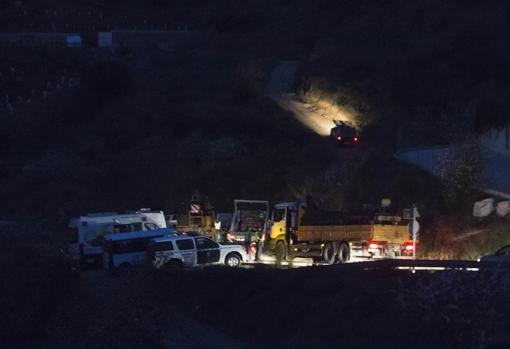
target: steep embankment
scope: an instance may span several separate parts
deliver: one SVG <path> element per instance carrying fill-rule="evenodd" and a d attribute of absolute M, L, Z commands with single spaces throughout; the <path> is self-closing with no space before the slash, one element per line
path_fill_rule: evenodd
<path fill-rule="evenodd" d="M 301 173 L 312 175 L 329 164 L 328 144 L 302 126 L 258 89 L 259 76 L 251 61 L 205 53 L 199 55 L 183 52 L 175 54 L 154 51 L 125 57 L 95 58 L 93 63 L 82 62 L 80 68 L 81 80 L 79 86 L 41 102 L 24 105 L 12 116 L 5 116 L 10 132 L 5 135 L 8 146 L 2 161 L 5 167 L 2 185 L 6 212 L 28 212 L 65 219 L 73 212 L 120 209 L 144 206 L 172 209 L 197 188 L 209 195 L 217 208 L 230 208 L 233 197 L 268 198 L 289 197 L 294 187 L 300 187 L 304 180 L 297 177 L 289 178 L 295 168 L 301 168 Z"/>
<path fill-rule="evenodd" d="M 172 207 L 197 187 L 208 193 L 222 207 L 230 207 L 228 197 L 291 198 L 309 190 L 362 192 L 380 178 L 382 173 L 395 174 L 396 167 L 390 168 L 388 156 L 395 146 L 443 142 L 481 115 L 491 117 L 505 110 L 504 96 L 508 91 L 508 71 L 505 66 L 508 48 L 506 12 L 509 5 L 505 2 L 454 4 L 437 0 L 425 3 L 397 0 L 377 5 L 370 1 L 248 1 L 242 4 L 227 0 L 220 0 L 212 4 L 199 1 L 160 3 L 144 8 L 147 25 L 160 22 L 154 13 L 172 10 L 185 13 L 189 27 L 203 32 L 207 40 L 200 52 L 179 51 L 170 56 L 153 50 L 138 54 L 126 51 L 109 65 L 102 65 L 103 58 L 73 59 L 71 65 L 83 79 L 83 84 L 66 95 L 18 108 L 14 117 L 5 117 L 7 127 L 2 131 L 2 200 L 8 203 L 7 212 L 39 213 L 43 201 L 48 214 L 53 216 L 99 209 L 116 209 L 146 205 L 165 208 Z M 316 109 L 334 119 L 345 112 L 362 128 L 362 137 L 374 154 L 361 156 L 356 167 L 344 169 L 330 168 L 333 159 L 323 142 L 282 110 L 281 106 L 295 113 L 305 124 L 323 134 L 328 127 L 317 124 Z M 264 95 L 263 87 L 272 62 L 290 58 L 301 61 L 296 84 L 305 102 L 287 98 L 276 104 Z M 135 25 L 140 17 L 116 17 L 99 2 L 86 10 L 90 31 L 96 19 L 111 26 Z M 58 26 L 64 25 L 56 1 L 48 11 Z M 31 54 L 35 67 L 44 53 L 36 50 Z M 32 16 L 40 20 L 44 14 L 27 11 L 24 23 Z M 135 2 L 127 1 L 123 10 L 138 8 Z M 330 178 L 328 190 L 320 189 L 325 178 Z M 24 104 L 31 91 L 26 89 L 21 95 Z M 355 199 L 362 202 L 375 196 L 369 194 Z M 350 180 L 365 177 L 367 182 L 356 184 Z M 42 81 L 55 86 L 59 79 Z M 73 16 L 82 10 L 71 11 Z"/>

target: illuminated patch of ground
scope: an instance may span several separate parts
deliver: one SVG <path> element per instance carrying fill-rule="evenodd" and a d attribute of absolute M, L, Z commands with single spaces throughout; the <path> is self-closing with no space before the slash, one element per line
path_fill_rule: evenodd
<path fill-rule="evenodd" d="M 333 120 L 338 120 L 349 121 L 349 119 L 339 111 L 332 113 L 330 108 L 324 108 L 320 105 L 314 105 L 304 102 L 295 96 L 292 92 L 297 68 L 299 63 L 295 61 L 285 61 L 276 66 L 273 70 L 269 81 L 266 88 L 266 94 L 278 103 L 284 109 L 292 112 L 298 121 L 319 135 L 324 136 L 328 136 L 332 127 L 336 126 Z"/>

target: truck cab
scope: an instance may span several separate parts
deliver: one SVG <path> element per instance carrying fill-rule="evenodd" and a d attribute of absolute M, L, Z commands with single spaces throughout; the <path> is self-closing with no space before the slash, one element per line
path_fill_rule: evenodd
<path fill-rule="evenodd" d="M 288 202 L 275 205 L 272 213 L 271 222 L 272 222 L 269 235 L 270 245 L 270 249 L 274 249 L 278 241 L 286 241 L 287 244 L 291 244 L 292 241 L 295 240 L 295 232 L 298 230 L 300 217 L 304 213 L 305 204 L 302 202 Z"/>
<path fill-rule="evenodd" d="M 307 206 L 304 201 L 295 201 L 276 204 L 273 209 L 268 231 L 268 239 L 265 243 L 271 254 L 275 256 L 277 261 L 280 262 L 292 258 L 293 253 L 291 248 L 298 240 L 298 233 L 300 226 L 301 219 Z"/>

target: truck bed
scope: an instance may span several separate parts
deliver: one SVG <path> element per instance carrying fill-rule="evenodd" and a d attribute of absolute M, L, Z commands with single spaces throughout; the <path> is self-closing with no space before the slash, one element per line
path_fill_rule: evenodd
<path fill-rule="evenodd" d="M 356 241 L 388 241 L 394 243 L 403 243 L 410 240 L 409 233 L 406 225 L 376 224 L 364 224 L 360 225 L 301 225 L 297 232 L 297 238 L 299 242 L 307 242 L 314 243 L 326 241 L 345 241 L 349 242 Z"/>

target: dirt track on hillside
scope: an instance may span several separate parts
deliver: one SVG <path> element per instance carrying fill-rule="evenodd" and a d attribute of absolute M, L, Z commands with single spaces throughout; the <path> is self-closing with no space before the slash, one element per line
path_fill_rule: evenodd
<path fill-rule="evenodd" d="M 316 108 L 309 104 L 305 103 L 297 97 L 293 91 L 296 71 L 299 65 L 298 61 L 284 61 L 275 67 L 272 72 L 268 83 L 266 87 L 266 94 L 270 97 L 284 109 L 292 112 L 298 121 L 316 133 L 322 136 L 328 136 L 331 129 L 334 125 L 333 121 L 327 118 Z"/>

